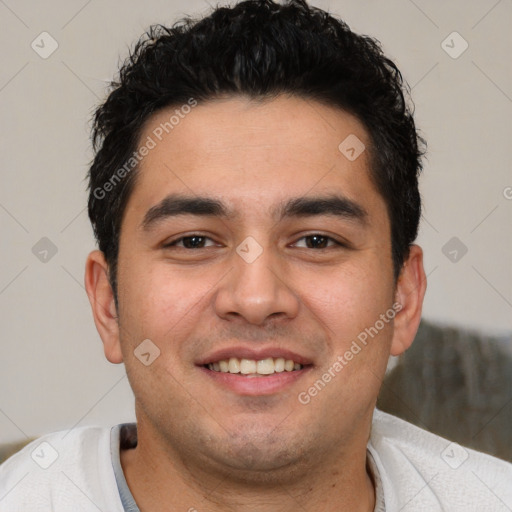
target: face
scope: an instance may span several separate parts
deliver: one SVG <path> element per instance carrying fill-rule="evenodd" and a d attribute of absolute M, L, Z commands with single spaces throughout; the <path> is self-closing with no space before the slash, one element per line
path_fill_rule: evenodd
<path fill-rule="evenodd" d="M 168 120 L 176 108 L 164 110 L 150 119 L 140 139 L 143 145 L 151 138 L 155 143 L 142 160 L 136 184 L 127 205 L 122 224 L 118 265 L 119 331 L 106 341 L 106 354 L 114 362 L 124 361 L 136 401 L 139 429 L 146 429 L 169 453 L 217 470 L 262 471 L 305 467 L 366 445 L 370 420 L 389 354 L 393 350 L 397 292 L 393 278 L 389 219 L 385 203 L 370 179 L 368 149 L 354 159 L 351 150 L 342 152 L 338 147 L 348 136 L 370 147 L 369 136 L 358 120 L 344 112 L 301 99 L 281 97 L 261 104 L 237 97 L 196 106 L 159 140 L 159 127 Z M 136 356 L 144 339 L 144 349 L 146 365 Z"/>

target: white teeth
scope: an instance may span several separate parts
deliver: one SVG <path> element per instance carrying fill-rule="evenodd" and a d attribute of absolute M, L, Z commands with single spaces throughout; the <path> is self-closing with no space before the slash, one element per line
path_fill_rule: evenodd
<path fill-rule="evenodd" d="M 237 358 L 233 358 L 233 357 L 229 359 L 228 366 L 229 373 L 240 373 L 240 362 Z"/>
<path fill-rule="evenodd" d="M 269 358 L 262 360 L 258 361 L 256 367 L 256 371 L 258 374 L 267 375 L 271 374 L 275 372 L 275 366 L 273 358 Z"/>
<path fill-rule="evenodd" d="M 255 360 L 242 359 L 240 362 L 240 373 L 245 374 L 249 374 L 256 373 L 257 364 Z"/>
<path fill-rule="evenodd" d="M 283 372 L 285 369 L 285 359 L 283 358 L 278 358 L 274 360 L 274 371 L 277 373 Z"/>
<path fill-rule="evenodd" d="M 275 373 L 280 373 L 284 371 L 288 372 L 303 369 L 302 365 L 291 360 L 286 360 L 282 357 L 276 358 L 268 358 L 261 360 L 240 359 L 232 357 L 228 360 L 222 360 L 208 364 L 207 366 L 210 370 L 218 372 L 248 375 L 271 375 Z"/>

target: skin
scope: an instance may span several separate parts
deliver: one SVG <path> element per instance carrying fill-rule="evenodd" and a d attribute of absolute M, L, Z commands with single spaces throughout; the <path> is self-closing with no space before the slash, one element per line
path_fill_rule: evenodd
<path fill-rule="evenodd" d="M 366 450 L 374 407 L 390 353 L 397 356 L 410 346 L 418 327 L 426 284 L 420 247 L 413 245 L 396 284 L 393 278 L 389 219 L 384 201 L 370 179 L 368 150 L 350 162 L 337 147 L 351 133 L 370 147 L 368 133 L 358 120 L 345 112 L 295 97 L 280 97 L 263 103 L 236 96 L 196 106 L 143 160 L 136 185 L 127 205 L 121 228 L 118 274 L 119 312 L 115 306 L 103 253 L 94 250 L 87 259 L 85 284 L 107 359 L 114 364 L 124 362 L 136 400 L 138 447 L 121 453 L 122 466 L 130 488 L 141 510 L 251 511 L 373 511 L 375 501 L 373 484 L 366 467 Z M 218 385 L 195 364 L 205 354 L 234 345 L 287 348 L 313 361 L 307 372 L 285 388 L 267 396 L 248 396 Z M 171 193 L 220 199 L 235 213 L 232 218 L 183 215 L 165 219 L 146 232 L 140 226 L 147 211 Z M 330 195 L 334 193 L 350 198 L 368 213 L 364 222 L 332 215 L 313 215 L 279 220 L 272 210 L 290 198 Z M 365 328 L 372 326 L 397 301 L 403 309 L 305 406 L 296 398 L 324 374 Z M 160 349 L 160 356 L 147 367 L 134 356 L 134 349 L 147 338 Z M 256 260 L 248 264 L 235 250 L 250 235 L 264 250 Z M 175 106 L 150 117 L 141 136 L 141 142 L 172 115 Z M 163 247 L 167 243 L 195 234 L 208 237 L 201 248 Z M 307 237 L 318 233 L 348 245 L 307 246 Z"/>

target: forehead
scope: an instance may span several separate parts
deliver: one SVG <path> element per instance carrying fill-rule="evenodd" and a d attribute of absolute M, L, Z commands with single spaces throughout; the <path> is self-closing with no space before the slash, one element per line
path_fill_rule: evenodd
<path fill-rule="evenodd" d="M 280 97 L 266 102 L 256 102 L 240 97 L 212 101 L 187 108 L 178 105 L 164 109 L 150 118 L 146 123 L 140 137 L 140 146 L 151 147 L 139 165 L 137 181 L 126 211 L 135 209 L 140 215 L 171 192 L 195 196 L 209 196 L 221 198 L 236 211 L 258 214 L 269 211 L 288 196 L 314 195 L 339 192 L 350 199 L 364 201 L 367 207 L 374 203 L 383 203 L 370 178 L 369 169 L 369 136 L 362 124 L 353 116 L 313 101 L 294 97 Z"/>

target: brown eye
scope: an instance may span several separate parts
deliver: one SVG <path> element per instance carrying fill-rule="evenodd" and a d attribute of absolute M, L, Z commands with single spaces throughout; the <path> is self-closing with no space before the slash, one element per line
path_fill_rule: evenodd
<path fill-rule="evenodd" d="M 305 245 L 300 245 L 298 246 L 313 249 L 323 249 L 334 246 L 341 246 L 341 244 L 332 238 L 324 235 L 318 234 L 314 234 L 305 236 L 300 239 L 305 241 Z"/>
<path fill-rule="evenodd" d="M 326 237 L 315 235 L 310 236 L 306 237 L 307 242 L 306 245 L 310 248 L 324 248 L 327 246 L 328 242 L 328 237 Z"/>
<path fill-rule="evenodd" d="M 204 248 L 207 240 L 212 240 L 207 237 L 196 235 L 192 235 L 190 236 L 182 237 L 166 245 L 165 247 L 180 247 L 188 249 L 197 249 Z"/>

